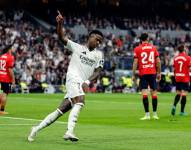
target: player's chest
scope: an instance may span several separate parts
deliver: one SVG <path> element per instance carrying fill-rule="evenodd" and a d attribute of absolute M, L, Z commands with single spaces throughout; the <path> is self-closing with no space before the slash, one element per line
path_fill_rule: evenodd
<path fill-rule="evenodd" d="M 95 65 L 96 63 L 97 58 L 95 53 L 94 52 L 82 51 L 77 53 L 76 52 L 75 56 L 78 61 L 78 63 L 80 63 L 91 67 Z"/>

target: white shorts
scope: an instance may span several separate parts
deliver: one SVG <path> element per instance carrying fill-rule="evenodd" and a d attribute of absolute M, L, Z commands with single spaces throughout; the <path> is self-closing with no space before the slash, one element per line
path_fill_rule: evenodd
<path fill-rule="evenodd" d="M 84 82 L 80 81 L 82 82 L 78 81 L 70 80 L 66 82 L 66 90 L 67 92 L 64 98 L 73 98 L 79 96 L 85 95 L 85 94 L 82 88 L 82 83 Z"/>

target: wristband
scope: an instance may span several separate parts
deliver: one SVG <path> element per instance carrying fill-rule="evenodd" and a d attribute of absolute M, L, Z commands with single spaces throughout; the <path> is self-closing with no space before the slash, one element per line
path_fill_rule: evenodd
<path fill-rule="evenodd" d="M 88 85 L 91 83 L 89 82 L 91 81 L 87 80 L 83 82 L 86 83 Z"/>

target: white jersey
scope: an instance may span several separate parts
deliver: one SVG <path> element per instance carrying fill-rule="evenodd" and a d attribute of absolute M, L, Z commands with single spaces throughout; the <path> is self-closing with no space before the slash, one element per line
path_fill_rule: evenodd
<path fill-rule="evenodd" d="M 104 61 L 103 54 L 102 52 L 96 49 L 92 51 L 88 51 L 90 50 L 86 47 L 87 46 L 81 45 L 70 40 L 68 40 L 66 47 L 68 49 L 72 52 L 72 54 L 70 62 L 68 67 L 67 76 L 67 81 L 70 80 L 78 81 L 82 82 L 88 79 L 93 73 L 96 68 L 101 67 L 103 68 Z"/>

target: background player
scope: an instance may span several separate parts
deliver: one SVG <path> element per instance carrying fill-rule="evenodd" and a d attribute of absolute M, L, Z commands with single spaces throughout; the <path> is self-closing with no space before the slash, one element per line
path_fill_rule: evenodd
<path fill-rule="evenodd" d="M 0 115 L 7 114 L 7 112 L 5 112 L 5 108 L 7 100 L 7 96 L 11 91 L 11 83 L 14 87 L 15 83 L 15 79 L 13 70 L 14 64 L 14 56 L 12 54 L 12 46 L 14 44 L 10 44 L 12 45 L 9 45 L 3 50 L 2 51 L 0 55 L 0 81 L 1 85 L 0 102 Z"/>
<path fill-rule="evenodd" d="M 64 136 L 64 140 L 78 141 L 78 138 L 74 134 L 74 128 L 79 114 L 81 109 L 84 105 L 84 96 L 86 92 L 91 81 L 95 80 L 99 76 L 101 69 L 102 71 L 104 61 L 102 52 L 95 49 L 102 43 L 103 39 L 103 35 L 99 30 L 94 30 L 89 33 L 88 39 L 86 45 L 81 45 L 74 42 L 70 40 L 66 37 L 62 27 L 63 20 L 63 16 L 59 13 L 56 18 L 57 22 L 57 32 L 60 39 L 66 47 L 68 49 L 72 52 L 72 56 L 70 62 L 67 73 L 66 88 L 67 92 L 65 96 L 65 99 L 57 109 L 46 117 L 40 124 L 32 128 L 32 130 L 28 138 L 29 141 L 33 141 L 35 136 L 37 132 L 53 123 L 55 121 L 61 116 L 65 113 L 72 108 L 72 109 L 69 115 L 68 122 L 67 131 Z"/>
<path fill-rule="evenodd" d="M 183 116 L 187 114 L 184 111 L 186 103 L 186 99 L 187 93 L 189 89 L 190 76 L 189 73 L 191 65 L 191 58 L 187 55 L 185 51 L 185 47 L 184 45 L 180 45 L 178 48 L 179 53 L 174 59 L 174 66 L 173 64 L 174 69 L 174 73 L 176 84 L 176 95 L 174 99 L 173 107 L 172 108 L 171 113 L 174 117 L 176 110 L 176 106 L 180 99 L 180 97 L 182 97 L 181 102 L 181 108 L 180 115 L 182 115 Z"/>
<path fill-rule="evenodd" d="M 138 66 L 139 66 L 140 86 L 143 98 L 143 103 L 145 111 L 145 116 L 140 120 L 149 120 L 150 118 L 149 107 L 148 94 L 148 90 L 147 92 L 148 86 L 149 86 L 151 90 L 152 99 L 153 115 L 153 119 L 159 119 L 157 115 L 157 85 L 156 76 L 159 82 L 161 78 L 161 66 L 159 56 L 157 49 L 153 45 L 149 43 L 149 38 L 147 33 L 143 33 L 140 38 L 141 42 L 141 44 L 134 49 L 134 53 L 133 72 L 132 78 L 135 82 L 135 75 L 137 67 Z"/>

